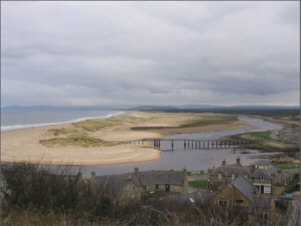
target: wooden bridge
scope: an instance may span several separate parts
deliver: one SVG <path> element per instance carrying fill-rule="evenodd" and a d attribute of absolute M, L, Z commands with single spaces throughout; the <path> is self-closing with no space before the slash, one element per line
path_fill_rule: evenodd
<path fill-rule="evenodd" d="M 142 140 L 120 141 L 118 142 L 121 144 L 144 144 L 144 142 L 151 142 L 153 143 L 153 147 L 156 148 L 160 149 L 163 142 L 166 143 L 166 142 L 171 144 L 170 145 L 171 149 L 173 149 L 176 142 L 179 146 L 179 141 L 181 144 L 184 149 L 228 149 L 244 147 L 248 145 L 253 144 L 260 143 L 260 140 L 217 140 L 212 140 L 190 139 L 144 139 Z"/>

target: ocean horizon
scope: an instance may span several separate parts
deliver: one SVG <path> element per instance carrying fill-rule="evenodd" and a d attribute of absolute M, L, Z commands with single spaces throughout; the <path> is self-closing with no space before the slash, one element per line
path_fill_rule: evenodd
<path fill-rule="evenodd" d="M 63 109 L 65 110 L 1 110 L 1 131 L 8 131 L 21 129 L 38 127 L 45 126 L 56 125 L 81 121 L 92 119 L 98 119 L 111 117 L 120 115 L 125 113 L 125 111 L 109 110 L 69 110 Z"/>

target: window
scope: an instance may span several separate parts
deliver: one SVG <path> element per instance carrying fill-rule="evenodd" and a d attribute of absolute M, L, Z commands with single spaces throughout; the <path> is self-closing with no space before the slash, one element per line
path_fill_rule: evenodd
<path fill-rule="evenodd" d="M 222 174 L 220 172 L 218 175 L 218 179 L 222 179 Z"/>
<path fill-rule="evenodd" d="M 264 176 L 261 176 L 261 180 L 263 181 L 264 180 Z"/>
<path fill-rule="evenodd" d="M 222 207 L 227 207 L 227 201 L 221 200 L 219 200 L 219 206 Z"/>
<path fill-rule="evenodd" d="M 268 220 L 268 214 L 266 213 L 260 213 L 258 217 L 259 219 L 264 220 Z"/>
<path fill-rule="evenodd" d="M 264 186 L 264 193 L 266 194 L 270 194 L 271 192 L 271 186 Z"/>
<path fill-rule="evenodd" d="M 232 180 L 236 179 L 235 178 L 235 174 L 232 174 Z"/>
<path fill-rule="evenodd" d="M 243 202 L 243 200 L 239 199 L 237 199 L 234 201 L 238 204 L 244 203 Z"/>
<path fill-rule="evenodd" d="M 159 189 L 159 185 L 155 185 L 155 188 L 158 189 Z"/>

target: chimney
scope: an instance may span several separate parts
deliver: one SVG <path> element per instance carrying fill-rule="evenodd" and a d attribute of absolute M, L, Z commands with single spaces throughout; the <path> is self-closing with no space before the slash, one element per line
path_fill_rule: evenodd
<path fill-rule="evenodd" d="M 138 174 L 139 171 L 138 167 L 135 167 L 134 170 L 135 174 Z"/>
<path fill-rule="evenodd" d="M 226 161 L 227 160 L 223 159 L 222 164 L 222 166 L 226 166 Z"/>
<path fill-rule="evenodd" d="M 91 174 L 91 179 L 94 179 L 95 177 L 95 171 L 92 171 Z"/>
<path fill-rule="evenodd" d="M 240 157 L 237 157 L 236 162 L 238 165 L 242 165 L 240 163 Z"/>

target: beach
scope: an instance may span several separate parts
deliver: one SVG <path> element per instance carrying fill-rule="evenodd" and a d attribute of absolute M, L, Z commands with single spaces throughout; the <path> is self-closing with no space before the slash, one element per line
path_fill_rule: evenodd
<path fill-rule="evenodd" d="M 146 112 L 128 112 L 119 116 L 106 119 L 97 119 L 79 122 L 33 128 L 29 128 L 17 130 L 7 131 L 1 133 L 1 161 L 10 163 L 15 162 L 32 162 L 49 165 L 100 166 L 126 164 L 150 161 L 155 160 L 160 158 L 160 150 L 154 149 L 149 141 L 142 144 L 119 144 L 118 141 L 123 141 L 147 139 L 162 138 L 171 134 L 232 130 L 252 126 L 231 116 L 221 114 L 201 113 L 197 114 L 187 113 L 164 113 L 160 112 L 156 113 Z M 92 143 L 97 139 L 101 139 L 102 143 L 96 143 Z M 83 139 L 86 143 L 80 143 Z M 48 141 L 44 143 L 40 141 Z"/>

